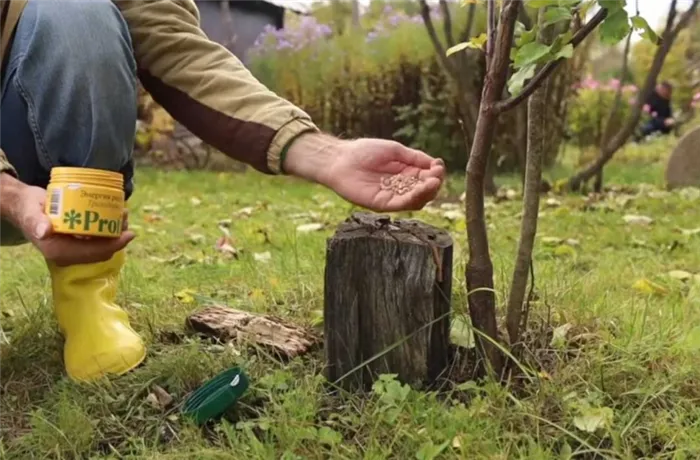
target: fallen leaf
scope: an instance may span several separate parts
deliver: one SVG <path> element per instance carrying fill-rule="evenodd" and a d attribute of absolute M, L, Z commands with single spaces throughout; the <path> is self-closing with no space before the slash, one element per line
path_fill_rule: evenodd
<path fill-rule="evenodd" d="M 645 226 L 650 225 L 653 221 L 653 219 L 647 216 L 639 215 L 624 215 L 623 219 L 627 224 L 636 225 L 640 225 Z"/>
<path fill-rule="evenodd" d="M 542 243 L 545 245 L 550 246 L 555 246 L 560 244 L 563 242 L 563 238 L 553 237 L 544 236 L 540 238 Z"/>
<path fill-rule="evenodd" d="M 161 206 L 157 205 L 146 205 L 142 207 L 143 212 L 152 213 L 158 212 L 161 208 Z"/>
<path fill-rule="evenodd" d="M 691 279 L 693 276 L 693 274 L 686 271 L 680 270 L 673 270 L 669 272 L 668 271 L 668 276 L 672 278 L 684 281 Z"/>
<path fill-rule="evenodd" d="M 593 433 L 599 429 L 610 426 L 613 418 L 613 412 L 611 408 L 605 407 L 600 408 L 587 408 L 581 415 L 574 417 L 574 424 L 578 429 L 589 433 Z"/>
<path fill-rule="evenodd" d="M 296 229 L 298 232 L 305 233 L 317 231 L 323 229 L 324 225 L 320 223 L 311 223 L 307 224 L 299 225 Z"/>
<path fill-rule="evenodd" d="M 461 448 L 462 444 L 461 437 L 459 436 L 457 436 L 453 438 L 452 443 L 452 447 L 456 449 L 457 449 Z"/>
<path fill-rule="evenodd" d="M 152 388 L 153 392 L 152 394 L 155 394 L 157 401 L 162 409 L 167 408 L 173 401 L 173 397 L 165 390 L 159 386 L 154 384 Z"/>
<path fill-rule="evenodd" d="M 195 294 L 195 291 L 191 289 L 187 288 L 186 288 L 174 294 L 177 299 L 181 302 L 186 304 L 194 302 L 194 299 L 193 294 Z"/>
<path fill-rule="evenodd" d="M 255 261 L 266 263 L 271 260 L 271 256 L 270 252 L 264 252 L 262 253 L 255 253 L 253 254 L 254 258 Z"/>
<path fill-rule="evenodd" d="M 559 346 L 563 345 L 566 341 L 566 337 L 568 333 L 573 326 L 569 323 L 567 323 L 557 327 L 553 330 L 552 338 L 550 344 L 553 346 Z"/>
<path fill-rule="evenodd" d="M 659 295 L 667 294 L 667 290 L 662 286 L 651 281 L 647 279 L 639 279 L 634 283 L 632 287 L 638 291 L 644 294 L 650 295 L 654 294 Z"/>
<path fill-rule="evenodd" d="M 461 206 L 455 203 L 444 203 L 440 205 L 440 208 L 446 210 L 453 210 L 461 208 Z"/>
<path fill-rule="evenodd" d="M 231 240 L 226 236 L 221 236 L 217 241 L 215 245 L 216 250 L 220 252 L 235 258 L 238 258 L 238 251 L 233 245 Z"/>
<path fill-rule="evenodd" d="M 151 223 L 164 220 L 163 219 L 163 217 L 158 214 L 152 213 L 144 216 L 144 220 L 149 223 Z M 153 229 L 148 229 L 151 230 Z"/>
<path fill-rule="evenodd" d="M 570 246 L 579 246 L 580 244 L 579 240 L 571 238 L 565 240 L 565 243 Z"/>
<path fill-rule="evenodd" d="M 558 200 L 554 198 L 550 198 L 546 200 L 546 206 L 551 207 L 557 207 L 561 206 L 561 202 Z"/>
<path fill-rule="evenodd" d="M 146 402 L 153 407 L 157 409 L 162 409 L 159 403 L 157 396 L 153 393 L 149 393 L 146 398 Z"/>
<path fill-rule="evenodd" d="M 255 208 L 251 207 L 246 207 L 232 213 L 235 216 L 243 216 L 247 217 L 251 216 Z"/>
<path fill-rule="evenodd" d="M 464 213 L 460 210 L 449 210 L 442 213 L 443 217 L 444 217 L 450 221 L 454 221 L 465 218 L 464 217 Z"/>
<path fill-rule="evenodd" d="M 686 229 L 680 228 L 678 229 L 683 235 L 690 236 L 700 234 L 700 228 L 690 229 Z"/>
<path fill-rule="evenodd" d="M 189 240 L 194 244 L 198 244 L 203 242 L 205 240 L 205 236 L 201 234 L 193 234 L 189 236 Z"/>
<path fill-rule="evenodd" d="M 201 200 L 195 197 L 191 197 L 190 200 L 190 204 L 191 202 L 192 206 L 198 206 L 201 204 Z"/>
<path fill-rule="evenodd" d="M 451 342 L 456 345 L 466 348 L 473 348 L 475 345 L 473 333 L 470 325 L 462 314 L 454 318 L 451 323 L 450 336 Z"/>

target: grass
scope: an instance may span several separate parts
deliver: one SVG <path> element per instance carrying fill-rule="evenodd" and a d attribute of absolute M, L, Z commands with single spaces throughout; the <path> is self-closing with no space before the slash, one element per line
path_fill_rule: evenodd
<path fill-rule="evenodd" d="M 302 324 L 317 325 L 321 317 L 325 240 L 353 208 L 325 190 L 287 178 L 270 178 L 255 174 L 177 173 L 139 170 L 137 190 L 130 204 L 131 223 L 140 236 L 130 245 L 128 263 L 120 283 L 119 301 L 150 346 L 147 364 L 123 377 L 90 385 L 76 385 L 65 378 L 61 360 L 62 343 L 52 314 L 48 274 L 38 254 L 29 247 L 2 248 L 0 293 L 3 326 L 12 343 L 2 349 L 0 458 L 295 459 L 401 459 L 698 458 L 700 454 L 700 325 L 700 284 L 669 277 L 671 269 L 700 273 L 700 234 L 681 230 L 696 229 L 700 190 L 663 192 L 663 163 L 674 141 L 663 140 L 625 150 L 607 170 L 606 183 L 628 187 L 589 203 L 580 195 L 554 197 L 560 204 L 543 202 L 534 262 L 539 300 L 533 304 L 531 322 L 534 329 L 550 322 L 558 336 L 535 353 L 534 360 L 547 358 L 536 382 L 519 391 L 491 383 L 463 382 L 459 399 L 414 391 L 387 377 L 367 397 L 328 397 L 324 385 L 320 353 L 282 364 L 262 355 L 209 344 L 185 334 L 184 318 L 199 309 L 202 296 L 242 309 L 276 314 Z M 178 402 L 209 377 L 232 365 L 244 366 L 253 386 L 228 419 L 199 430 L 176 413 L 151 407 L 146 399 L 153 383 L 165 388 Z M 489 203 L 487 210 L 499 305 L 504 304 L 519 231 L 520 200 Z M 464 264 L 466 255 L 463 219 L 451 223 L 441 213 L 424 210 L 413 216 L 450 230 L 455 239 L 454 317 L 465 318 Z M 222 233 L 217 222 L 232 218 L 230 230 L 240 259 L 230 259 L 213 248 Z M 623 215 L 640 214 L 655 219 L 650 226 L 626 224 Z M 296 226 L 312 221 L 329 224 L 319 232 L 297 233 Z M 550 180 L 562 179 L 572 167 L 567 162 L 547 173 Z M 461 178 L 451 178 L 444 193 L 459 197 Z M 270 252 L 268 263 L 257 261 L 255 254 Z M 250 206 L 250 216 L 232 213 Z M 503 184 L 518 182 L 512 177 L 498 179 Z M 636 280 L 654 282 L 635 289 Z"/>

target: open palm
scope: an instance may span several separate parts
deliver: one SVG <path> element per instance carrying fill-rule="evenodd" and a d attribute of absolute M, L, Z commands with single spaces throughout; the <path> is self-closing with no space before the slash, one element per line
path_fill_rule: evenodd
<path fill-rule="evenodd" d="M 444 178 L 445 168 L 442 159 L 435 159 L 420 151 L 408 148 L 396 142 L 379 139 L 359 139 L 344 144 L 339 153 L 327 170 L 327 182 L 338 195 L 355 204 L 377 212 L 389 212 L 411 210 L 419 210 L 436 197 Z M 414 187 L 401 195 L 382 186 L 382 180 L 397 174 L 414 177 L 419 180 Z"/>

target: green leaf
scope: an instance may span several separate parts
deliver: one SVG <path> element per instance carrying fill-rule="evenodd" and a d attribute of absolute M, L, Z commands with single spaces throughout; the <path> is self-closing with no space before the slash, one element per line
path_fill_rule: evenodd
<path fill-rule="evenodd" d="M 456 345 L 466 348 L 474 348 L 475 343 L 471 326 L 463 316 L 456 316 L 452 321 L 450 333 L 450 340 Z"/>
<path fill-rule="evenodd" d="M 439 456 L 448 446 L 451 440 L 448 440 L 439 445 L 434 445 L 432 441 L 428 441 L 422 445 L 416 454 L 416 460 L 433 460 Z"/>
<path fill-rule="evenodd" d="M 533 8 L 543 8 L 551 6 L 557 6 L 559 2 L 558 0 L 530 0 L 526 2 L 526 6 Z"/>
<path fill-rule="evenodd" d="M 455 53 L 463 50 L 469 47 L 469 42 L 461 42 L 451 47 L 446 50 L 446 55 L 449 56 Z"/>
<path fill-rule="evenodd" d="M 514 74 L 510 77 L 508 84 L 508 89 L 511 95 L 515 96 L 520 93 L 526 81 L 533 77 L 535 73 L 536 65 L 534 62 L 521 68 Z"/>
<path fill-rule="evenodd" d="M 626 37 L 630 30 L 630 27 L 628 13 L 623 9 L 619 9 L 607 16 L 600 27 L 600 35 L 602 43 L 608 45 L 613 45 L 619 42 Z"/>
<path fill-rule="evenodd" d="M 572 57 L 574 52 L 574 48 L 572 44 L 567 44 L 559 51 L 554 55 L 555 59 L 563 58 L 568 59 Z"/>
<path fill-rule="evenodd" d="M 581 3 L 581 0 L 559 0 L 559 3 L 558 1 L 560 7 L 564 7 L 571 8 L 577 6 Z"/>
<path fill-rule="evenodd" d="M 626 5 L 626 0 L 598 0 L 598 3 L 602 9 L 603 8 L 608 9 L 609 15 L 619 10 L 623 10 Z"/>
<path fill-rule="evenodd" d="M 572 15 L 570 9 L 565 7 L 558 7 L 552 8 L 546 10 L 544 14 L 544 26 L 555 24 L 564 21 L 569 21 L 572 19 Z"/>
<path fill-rule="evenodd" d="M 333 446 L 340 444 L 343 440 L 342 435 L 336 431 L 328 427 L 324 426 L 318 430 L 319 441 L 324 444 Z"/>
<path fill-rule="evenodd" d="M 645 39 L 655 44 L 659 44 L 659 37 L 644 18 L 638 15 L 631 18 L 632 25 L 637 31 L 641 30 L 640 36 Z"/>
<path fill-rule="evenodd" d="M 537 42 L 531 42 L 518 49 L 514 59 L 514 64 L 515 68 L 520 68 L 528 65 L 537 63 L 549 53 L 551 47 Z"/>
<path fill-rule="evenodd" d="M 531 30 L 527 30 L 522 32 L 515 42 L 517 48 L 520 48 L 527 44 L 535 41 L 537 34 L 539 30 L 536 24 Z"/>
<path fill-rule="evenodd" d="M 477 49 L 483 49 L 483 46 L 487 39 L 487 35 L 483 32 L 481 35 L 474 37 L 469 41 L 460 43 L 453 46 L 446 50 L 446 55 L 450 57 L 450 55 L 468 48 Z"/>
<path fill-rule="evenodd" d="M 578 429 L 589 433 L 593 433 L 599 429 L 607 427 L 612 423 L 613 413 L 612 409 L 607 407 L 603 407 L 599 408 L 585 408 L 580 415 L 574 418 L 574 424 Z"/>

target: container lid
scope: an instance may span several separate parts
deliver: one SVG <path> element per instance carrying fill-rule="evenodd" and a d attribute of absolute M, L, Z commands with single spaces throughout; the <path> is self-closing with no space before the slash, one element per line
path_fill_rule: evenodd
<path fill-rule="evenodd" d="M 240 368 L 235 367 L 221 373 L 207 382 L 191 394 L 185 402 L 182 410 L 183 414 L 194 419 L 197 424 L 200 425 L 220 415 L 233 406 L 247 389 L 249 385 L 249 381 L 247 377 Z"/>

